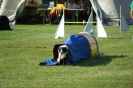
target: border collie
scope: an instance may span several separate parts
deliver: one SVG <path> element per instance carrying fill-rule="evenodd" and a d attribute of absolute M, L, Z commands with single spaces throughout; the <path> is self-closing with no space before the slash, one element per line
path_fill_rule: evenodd
<path fill-rule="evenodd" d="M 58 52 L 58 57 L 56 63 L 58 65 L 66 65 L 67 64 L 66 61 L 70 53 L 68 48 L 67 45 L 61 45 L 60 47 L 59 45 Z"/>

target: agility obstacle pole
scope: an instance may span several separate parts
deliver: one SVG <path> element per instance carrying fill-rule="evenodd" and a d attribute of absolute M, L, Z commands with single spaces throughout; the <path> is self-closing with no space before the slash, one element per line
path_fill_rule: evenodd
<path fill-rule="evenodd" d="M 64 23 L 64 11 L 63 9 L 63 14 L 59 24 L 55 34 L 55 39 L 66 37 L 65 36 Z"/>
<path fill-rule="evenodd" d="M 96 13 L 97 23 L 97 38 L 100 38 L 98 37 L 102 38 L 106 38 L 107 40 L 107 33 L 103 25 L 102 24 L 102 23 L 98 15 Z"/>
<path fill-rule="evenodd" d="M 129 33 L 129 28 L 127 23 L 126 20 L 122 14 L 122 9 L 120 5 L 120 19 L 121 17 L 120 22 L 120 33 L 123 31 L 128 31 Z"/>
<path fill-rule="evenodd" d="M 66 23 L 97 23 L 95 22 L 63 22 Z"/>
<path fill-rule="evenodd" d="M 105 30 L 103 25 L 98 15 L 96 13 L 97 23 L 96 21 L 97 25 L 97 38 L 106 38 L 107 40 L 107 35 L 106 30 Z M 93 24 L 91 24 L 87 23 L 84 29 L 84 32 L 88 32 L 92 34 L 93 35 L 94 35 L 93 26 Z M 88 22 L 92 22 L 93 20 L 93 11 L 91 10 L 92 11 L 88 20 Z"/>
<path fill-rule="evenodd" d="M 93 32 L 93 23 L 97 23 L 97 38 L 102 37 L 102 38 L 106 38 L 107 40 L 107 34 L 102 24 L 101 20 L 98 15 L 96 15 L 97 19 L 97 22 L 92 22 L 93 20 L 93 16 L 91 19 L 89 18 L 88 22 L 64 22 L 64 11 L 63 9 L 63 14 L 62 18 L 58 27 L 55 35 L 55 39 L 57 39 L 61 37 L 64 37 L 65 35 L 64 28 L 64 24 L 67 23 L 71 23 L 69 24 L 74 23 L 86 23 L 86 27 L 85 25 L 84 32 L 87 32 L 95 34 Z M 103 18 L 101 18 L 105 20 L 108 19 L 120 19 L 120 32 L 123 31 L 129 31 L 129 28 L 125 19 L 121 12 L 121 6 L 120 9 L 120 18 L 105 18 L 107 19 Z"/>
<path fill-rule="evenodd" d="M 64 22 L 64 11 L 63 9 L 63 14 L 60 22 L 59 25 L 55 34 L 55 39 L 61 38 L 65 37 L 64 24 L 67 23 L 87 23 L 84 29 L 84 32 L 87 32 L 92 34 L 93 30 L 93 23 L 97 23 L 97 35 L 98 33 L 97 38 L 100 37 L 104 38 L 104 36 L 107 40 L 107 34 L 102 24 L 102 22 L 101 22 L 99 17 L 97 14 L 97 19 L 98 17 L 99 21 L 95 22 L 91 22 L 93 21 L 93 16 L 92 18 L 93 14 L 92 13 L 88 21 L 89 22 Z M 94 33 L 93 32 L 93 34 L 94 34 Z"/>
<path fill-rule="evenodd" d="M 120 5 L 120 17 L 118 18 L 100 18 L 100 20 L 106 20 L 115 19 L 113 20 L 119 19 L 120 25 L 119 24 L 120 28 L 120 33 L 123 31 L 128 31 L 129 33 L 130 30 L 125 18 L 122 13 L 122 9 Z"/>
<path fill-rule="evenodd" d="M 91 23 L 87 23 L 84 29 L 84 32 L 88 32 L 89 33 L 94 34 L 93 28 L 93 24 Z M 91 7 L 91 13 L 89 17 L 88 22 L 92 22 L 93 20 L 93 9 Z"/>

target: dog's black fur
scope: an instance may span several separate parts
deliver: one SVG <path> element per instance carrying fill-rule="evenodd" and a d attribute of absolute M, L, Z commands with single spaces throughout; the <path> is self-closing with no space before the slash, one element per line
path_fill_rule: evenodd
<path fill-rule="evenodd" d="M 13 30 L 10 28 L 9 21 L 9 20 L 6 16 L 2 15 L 4 16 L 0 16 L 0 30 Z"/>

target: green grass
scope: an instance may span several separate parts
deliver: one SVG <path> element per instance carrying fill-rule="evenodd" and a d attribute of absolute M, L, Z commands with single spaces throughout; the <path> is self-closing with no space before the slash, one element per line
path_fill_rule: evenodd
<path fill-rule="evenodd" d="M 104 26 L 108 34 L 108 39 L 103 38 L 99 38 L 97 39 L 99 47 L 100 52 L 104 53 L 105 57 L 97 57 L 79 61 L 79 62 L 73 65 L 69 66 L 39 66 L 38 64 L 42 61 L 49 59 L 53 57 L 52 51 L 55 44 L 59 44 L 64 42 L 66 38 L 54 40 L 55 34 L 55 32 L 57 28 L 57 25 L 15 25 L 11 27 L 15 29 L 14 31 L 0 31 L 0 88 L 132 88 L 133 86 L 133 43 L 132 39 L 133 31 L 133 26 L 129 26 L 130 28 L 130 32 L 124 32 L 120 33 L 119 27 L 115 26 Z M 65 37 L 67 38 L 69 35 L 78 33 L 83 31 L 84 27 L 83 25 L 66 25 L 65 28 Z M 93 29 L 96 29 L 95 25 Z"/>

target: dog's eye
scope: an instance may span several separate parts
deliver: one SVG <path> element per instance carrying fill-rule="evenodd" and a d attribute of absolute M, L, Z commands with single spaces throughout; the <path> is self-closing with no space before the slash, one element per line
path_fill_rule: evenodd
<path fill-rule="evenodd" d="M 67 52 L 67 49 L 65 48 L 62 49 L 63 52 Z"/>

